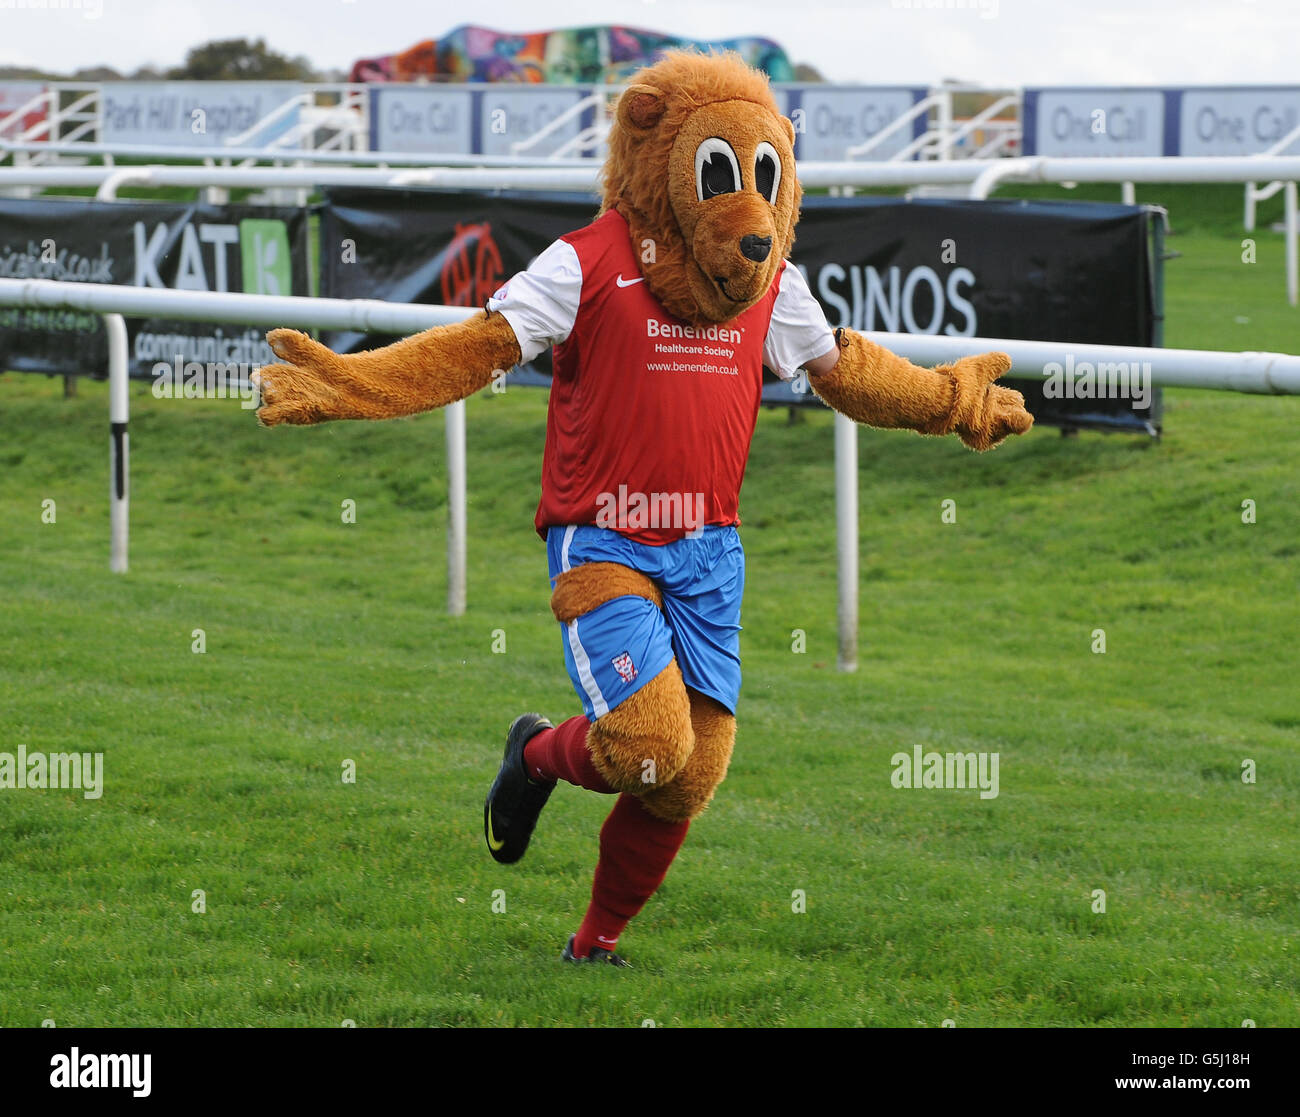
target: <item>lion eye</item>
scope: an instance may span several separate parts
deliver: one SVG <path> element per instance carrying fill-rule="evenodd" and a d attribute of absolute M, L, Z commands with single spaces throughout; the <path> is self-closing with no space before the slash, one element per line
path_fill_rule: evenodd
<path fill-rule="evenodd" d="M 698 200 L 703 201 L 719 195 L 735 192 L 739 189 L 741 180 L 738 163 L 734 151 L 726 141 L 716 137 L 711 137 L 701 142 L 695 154 L 695 172 Z"/>
<path fill-rule="evenodd" d="M 767 199 L 771 204 L 775 205 L 781 177 L 781 163 L 779 155 L 769 142 L 762 142 L 756 147 L 755 160 L 755 179 L 757 191 Z"/>

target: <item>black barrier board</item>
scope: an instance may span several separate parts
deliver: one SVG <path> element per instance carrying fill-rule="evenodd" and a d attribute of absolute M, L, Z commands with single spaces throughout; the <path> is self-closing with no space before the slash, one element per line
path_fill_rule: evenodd
<path fill-rule="evenodd" d="M 122 201 L 106 202 L 50 199 L 0 200 L 0 278 L 41 279 L 205 291 L 289 295 L 310 294 L 307 252 L 307 212 L 301 208 Z M 192 380 L 199 364 L 206 381 L 217 364 L 232 378 L 246 380 L 248 370 L 274 360 L 261 328 L 235 324 L 127 319 L 131 376 L 154 378 L 157 365 L 188 366 Z M 58 374 L 107 375 L 107 343 L 100 315 L 75 311 L 0 307 L 0 369 Z"/>
<path fill-rule="evenodd" d="M 805 197 L 792 260 L 803 270 L 832 327 L 846 326 L 866 331 L 908 332 L 1146 346 L 1156 340 L 1148 210 L 1138 207 L 1092 203 Z M 587 195 L 342 188 L 327 190 L 321 225 L 321 295 L 478 307 L 506 280 L 561 235 L 587 224 L 596 215 L 597 201 Z M 1124 395 L 1098 396 L 1121 389 L 1113 370 L 1108 380 L 1069 364 L 1068 349 L 1060 375 L 1053 382 L 1017 381 L 1038 421 L 1068 427 L 1091 426 L 1157 432 L 1161 393 L 1124 369 Z M 811 394 L 772 380 L 763 394 L 766 402 L 813 403 Z M 341 352 L 373 347 L 383 339 L 341 332 L 324 339 Z M 544 357 L 534 371 L 550 371 Z"/>

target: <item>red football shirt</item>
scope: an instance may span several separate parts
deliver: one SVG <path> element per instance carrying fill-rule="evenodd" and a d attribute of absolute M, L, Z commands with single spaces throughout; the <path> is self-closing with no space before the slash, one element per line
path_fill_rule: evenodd
<path fill-rule="evenodd" d="M 783 377 L 792 377 L 801 364 L 830 350 L 834 342 L 824 317 L 798 271 L 783 262 L 768 292 L 753 306 L 728 323 L 696 327 L 670 315 L 647 288 L 623 217 L 611 210 L 590 225 L 559 240 L 488 300 L 488 309 L 502 312 L 515 330 L 525 362 L 554 344 L 554 368 L 536 528 L 543 538 L 551 525 L 592 524 L 609 527 L 639 542 L 658 545 L 679 539 L 707 524 L 737 525 L 739 495 L 760 401 L 764 359 Z"/>

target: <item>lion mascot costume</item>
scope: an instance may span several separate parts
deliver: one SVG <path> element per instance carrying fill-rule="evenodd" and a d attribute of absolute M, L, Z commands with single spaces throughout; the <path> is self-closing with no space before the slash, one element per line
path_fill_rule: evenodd
<path fill-rule="evenodd" d="M 779 112 L 765 77 L 734 56 L 672 52 L 634 77 L 618 101 L 611 127 L 600 211 L 593 223 L 556 241 L 464 322 L 432 329 L 377 350 L 339 356 L 300 332 L 275 329 L 267 337 L 281 363 L 257 371 L 264 425 L 407 416 L 459 401 L 491 384 L 493 377 L 552 348 L 554 364 L 536 528 L 547 544 L 552 599 L 567 667 L 585 712 L 555 725 L 537 714 L 523 714 L 508 730 L 505 755 L 484 807 L 485 838 L 494 859 L 510 864 L 523 856 L 542 808 L 559 780 L 618 798 L 601 831 L 590 907 L 560 955 L 565 961 L 628 964 L 614 949 L 621 933 L 662 882 L 693 821 L 706 806 L 728 770 L 740 683 L 739 637 L 744 558 L 737 530 L 739 492 L 760 402 L 762 367 L 790 380 L 803 369 L 820 400 L 861 424 L 958 437 L 970 448 L 984 451 L 1033 424 L 1020 394 L 993 383 L 1011 364 L 1005 353 L 974 355 L 932 370 L 918 367 L 846 328 L 832 331 L 800 272 L 788 262 L 800 208 L 792 123 Z"/>

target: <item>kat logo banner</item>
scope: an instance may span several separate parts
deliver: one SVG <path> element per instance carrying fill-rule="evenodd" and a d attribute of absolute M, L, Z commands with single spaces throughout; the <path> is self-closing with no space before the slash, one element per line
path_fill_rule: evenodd
<path fill-rule="evenodd" d="M 290 240 L 286 223 L 282 220 L 247 219 L 239 221 L 239 233 L 244 294 L 290 295 L 292 291 Z"/>
<path fill-rule="evenodd" d="M 307 210 L 283 207 L 219 206 L 189 203 L 39 199 L 0 199 L 0 278 L 32 278 L 206 292 L 237 292 L 281 296 L 310 294 L 307 266 Z M 104 375 L 107 363 L 107 344 L 99 314 L 34 308 L 0 308 L 0 368 L 51 374 Z M 273 362 L 263 327 L 234 323 L 128 318 L 130 376 L 150 379 L 158 362 L 255 365 Z"/>

